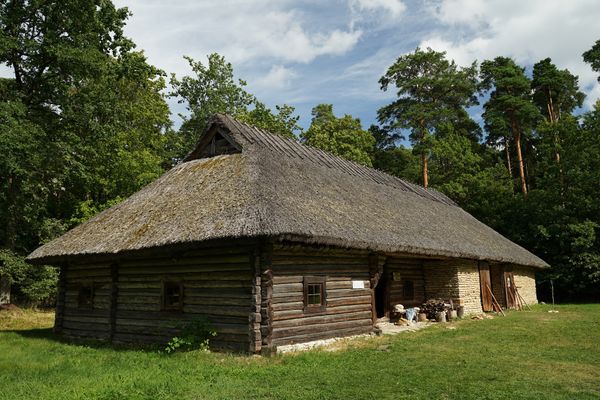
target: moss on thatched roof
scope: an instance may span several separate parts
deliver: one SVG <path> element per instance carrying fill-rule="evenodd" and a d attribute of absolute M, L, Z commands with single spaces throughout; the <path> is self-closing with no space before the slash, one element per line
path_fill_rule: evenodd
<path fill-rule="evenodd" d="M 64 261 L 74 256 L 91 255 L 108 255 L 172 245 L 201 243 L 209 240 L 260 237 L 386 252 L 399 252 L 417 255 L 468 258 L 543 267 L 546 263 L 477 220 L 441 193 L 412 184 L 392 176 L 247 125 L 223 115 L 217 115 L 212 120 L 197 146 L 183 161 L 160 178 L 120 204 L 107 210 L 33 252 L 28 258 L 32 262 Z M 204 158 L 217 137 L 232 143 L 226 154 Z"/>

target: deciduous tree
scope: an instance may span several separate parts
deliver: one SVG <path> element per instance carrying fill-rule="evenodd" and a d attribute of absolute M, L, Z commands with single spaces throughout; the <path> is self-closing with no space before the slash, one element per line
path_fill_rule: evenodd
<path fill-rule="evenodd" d="M 363 130 L 359 119 L 355 118 L 347 114 L 340 118 L 335 117 L 333 113 L 333 106 L 330 104 L 319 104 L 313 108 L 312 113 L 313 118 L 309 129 L 301 135 L 301 140 L 307 144 L 368 166 L 372 165 L 369 154 L 375 144 L 375 140 L 370 132 Z"/>

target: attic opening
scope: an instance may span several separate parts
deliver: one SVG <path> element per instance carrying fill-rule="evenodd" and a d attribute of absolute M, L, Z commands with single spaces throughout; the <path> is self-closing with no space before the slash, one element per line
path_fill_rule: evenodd
<path fill-rule="evenodd" d="M 212 138 L 207 147 L 205 151 L 206 151 L 208 157 L 212 157 L 218 155 L 227 154 L 231 154 L 239 152 L 236 146 L 227 139 L 221 133 L 217 132 Z"/>
<path fill-rule="evenodd" d="M 223 155 L 239 153 L 241 152 L 241 148 L 231 136 L 223 127 L 215 126 L 207 132 L 199 141 L 195 148 L 183 161 L 189 161 L 194 159 L 198 159 L 214 157 L 219 155 Z"/>

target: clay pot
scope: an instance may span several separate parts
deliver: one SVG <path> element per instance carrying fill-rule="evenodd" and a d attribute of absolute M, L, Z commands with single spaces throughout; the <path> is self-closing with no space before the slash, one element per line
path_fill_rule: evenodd
<path fill-rule="evenodd" d="M 426 322 L 428 321 L 427 314 L 425 313 L 419 313 L 418 316 L 418 322 Z"/>
<path fill-rule="evenodd" d="M 457 309 L 457 314 L 458 318 L 463 318 L 464 314 L 464 306 L 458 306 Z"/>
<path fill-rule="evenodd" d="M 436 313 L 436 322 L 441 323 L 445 323 L 446 321 L 446 313 L 445 311 L 441 311 Z"/>

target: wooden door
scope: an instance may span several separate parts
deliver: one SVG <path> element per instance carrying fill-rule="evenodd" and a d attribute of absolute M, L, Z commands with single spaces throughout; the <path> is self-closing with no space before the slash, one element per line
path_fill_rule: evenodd
<path fill-rule="evenodd" d="M 516 292 L 514 282 L 514 276 L 512 271 L 504 271 L 504 284 L 506 296 L 506 300 L 507 308 L 516 308 L 517 304 L 516 299 Z"/>
<path fill-rule="evenodd" d="M 483 263 L 479 265 L 480 285 L 481 293 L 482 309 L 486 312 L 493 311 L 493 305 L 491 291 L 491 284 L 490 269 L 487 263 Z"/>

